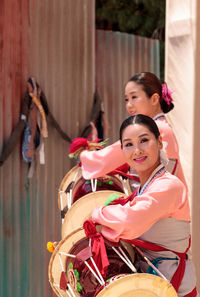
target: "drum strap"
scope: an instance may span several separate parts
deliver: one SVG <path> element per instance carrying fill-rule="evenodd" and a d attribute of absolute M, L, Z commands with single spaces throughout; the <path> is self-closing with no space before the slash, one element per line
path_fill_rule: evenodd
<path fill-rule="evenodd" d="M 144 241 L 137 239 L 130 240 L 122 239 L 122 240 L 132 244 L 136 246 L 136 247 L 140 247 L 148 250 L 157 252 L 162 251 L 169 251 L 175 253 L 179 258 L 180 259 L 179 264 L 171 280 L 171 283 L 174 287 L 177 292 L 179 288 L 184 275 L 187 257 L 187 253 L 190 247 L 191 243 L 191 236 L 189 239 L 189 245 L 185 252 L 183 253 L 178 252 L 168 249 L 156 244 L 149 242 Z"/>

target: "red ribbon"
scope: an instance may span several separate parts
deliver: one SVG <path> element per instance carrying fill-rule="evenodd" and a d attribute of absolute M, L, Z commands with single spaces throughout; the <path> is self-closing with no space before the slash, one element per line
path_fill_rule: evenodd
<path fill-rule="evenodd" d="M 104 240 L 102 235 L 96 231 L 96 229 L 95 224 L 91 221 L 93 220 L 86 220 L 83 225 L 87 238 L 92 238 L 91 243 L 93 258 L 99 270 L 103 277 L 106 277 L 107 268 L 109 265 L 109 263 L 105 246 Z"/>
<path fill-rule="evenodd" d="M 196 297 L 197 295 L 197 291 L 196 286 L 191 292 L 184 296 L 185 297 Z"/>
<path fill-rule="evenodd" d="M 139 177 L 132 175 L 128 174 L 130 167 L 127 163 L 124 164 L 123 165 L 108 173 L 108 175 L 112 175 L 110 176 L 118 174 L 128 178 L 132 180 L 134 180 L 138 182 L 140 182 L 140 181 Z"/>
<path fill-rule="evenodd" d="M 137 188 L 133 193 L 126 198 L 122 197 L 117 198 L 109 203 L 108 205 L 115 205 L 119 204 L 123 206 L 124 205 L 128 202 L 133 200 L 135 197 L 137 192 Z"/>
<path fill-rule="evenodd" d="M 122 239 L 122 240 L 135 245 L 136 247 L 140 247 L 148 250 L 155 251 L 170 251 L 176 254 L 180 259 L 179 264 L 171 280 L 171 284 L 172 284 L 176 291 L 178 291 L 179 288 L 184 275 L 186 263 L 187 255 L 187 251 L 189 250 L 191 242 L 191 237 L 189 240 L 189 245 L 185 252 L 184 253 L 180 253 L 163 247 L 153 243 L 144 241 L 137 239 L 130 240 Z"/>

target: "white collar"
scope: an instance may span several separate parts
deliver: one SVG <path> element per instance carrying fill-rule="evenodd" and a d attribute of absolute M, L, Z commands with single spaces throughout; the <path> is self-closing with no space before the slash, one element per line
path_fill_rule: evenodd
<path fill-rule="evenodd" d="M 165 114 L 164 113 L 160 113 L 155 116 L 153 118 L 154 121 L 159 120 L 157 119 L 164 118 L 165 120 Z"/>

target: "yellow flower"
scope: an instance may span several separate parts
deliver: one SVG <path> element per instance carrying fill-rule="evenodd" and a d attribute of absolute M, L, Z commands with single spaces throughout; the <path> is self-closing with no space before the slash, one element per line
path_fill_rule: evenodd
<path fill-rule="evenodd" d="M 55 249 L 53 243 L 54 242 L 47 242 L 47 250 L 52 253 L 53 253 L 53 252 Z"/>

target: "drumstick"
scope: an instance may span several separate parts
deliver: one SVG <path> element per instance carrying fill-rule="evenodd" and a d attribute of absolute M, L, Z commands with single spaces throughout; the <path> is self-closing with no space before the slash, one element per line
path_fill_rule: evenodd
<path fill-rule="evenodd" d="M 138 252 L 144 259 L 147 263 L 147 264 L 153 268 L 153 270 L 155 270 L 159 276 L 168 281 L 166 277 L 154 266 L 151 262 L 143 253 L 138 247 L 134 246 L 135 248 Z"/>

